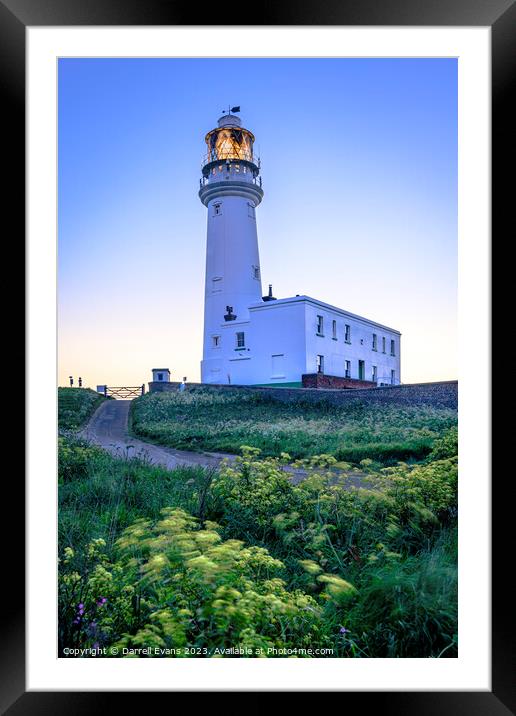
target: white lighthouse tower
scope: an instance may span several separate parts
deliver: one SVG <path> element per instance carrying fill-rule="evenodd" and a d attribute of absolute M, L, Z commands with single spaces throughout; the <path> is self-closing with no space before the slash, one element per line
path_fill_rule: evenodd
<path fill-rule="evenodd" d="M 234 114 L 240 108 L 234 108 L 218 120 L 218 126 L 206 134 L 207 153 L 203 163 L 199 197 L 208 210 L 205 291 L 203 358 L 201 365 L 202 383 L 231 383 L 231 373 L 228 361 L 234 359 L 237 351 L 241 360 L 251 351 L 246 341 L 246 330 L 241 330 L 249 321 L 249 306 L 262 300 L 261 279 L 255 210 L 263 196 L 259 174 L 259 160 L 255 159 L 253 152 L 254 134 L 242 127 L 240 118 Z"/>
<path fill-rule="evenodd" d="M 241 109 L 235 106 L 218 120 L 218 126 L 206 134 L 207 153 L 203 163 L 199 196 L 208 212 L 205 289 L 203 356 L 201 364 L 202 383 L 288 387 L 322 387 L 361 388 L 379 385 L 397 385 L 400 381 L 400 331 L 303 294 L 275 299 L 270 284 L 267 295 L 262 295 L 259 253 L 255 210 L 263 198 L 259 162 L 253 154 L 254 135 L 242 126 L 240 118 L 234 114 Z"/>

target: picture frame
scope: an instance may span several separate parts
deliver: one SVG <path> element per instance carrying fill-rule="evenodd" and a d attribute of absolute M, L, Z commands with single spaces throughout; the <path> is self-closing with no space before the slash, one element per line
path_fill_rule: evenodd
<path fill-rule="evenodd" d="M 259 18 L 243 11 L 239 14 L 238 25 L 321 25 L 490 26 L 492 35 L 492 235 L 500 234 L 508 222 L 510 184 L 503 179 L 503 168 L 514 120 L 509 108 L 508 82 L 514 71 L 514 28 L 516 24 L 516 5 L 510 0 L 497 0 L 481 6 L 452 0 L 427 3 L 425 7 L 397 0 L 356 3 L 333 0 L 323 5 L 308 1 L 295 7 L 284 4 L 259 10 Z M 56 0 L 40 4 L 33 0 L 1 0 L 0 5 L 0 44 L 3 48 L 1 66 L 4 115 L 11 153 L 8 165 L 9 182 L 5 194 L 5 204 L 18 238 L 13 242 L 16 261 L 23 262 L 23 241 L 20 235 L 24 230 L 25 154 L 25 28 L 34 26 L 115 25 L 197 25 L 198 10 L 169 2 L 127 0 L 122 5 L 113 0 L 88 2 Z M 492 571 L 492 692 L 347 692 L 346 707 L 350 702 L 397 714 L 501 714 L 514 713 L 516 707 L 513 668 L 515 646 L 508 626 L 513 607 L 510 593 L 504 586 L 503 564 L 507 568 L 506 545 L 510 542 L 508 506 L 504 486 L 492 481 Z M 21 558 L 23 538 L 19 530 L 15 533 L 18 549 L 6 552 L 9 587 L 3 593 L 1 662 L 2 682 L 1 710 L 10 714 L 35 713 L 85 713 L 94 709 L 111 710 L 121 693 L 25 692 L 24 570 Z M 19 518 L 23 519 L 24 489 L 22 480 L 13 481 L 10 505 L 16 506 Z M 134 703 L 142 703 L 138 694 L 131 694 Z M 24 345 L 22 337 L 16 345 Z"/>

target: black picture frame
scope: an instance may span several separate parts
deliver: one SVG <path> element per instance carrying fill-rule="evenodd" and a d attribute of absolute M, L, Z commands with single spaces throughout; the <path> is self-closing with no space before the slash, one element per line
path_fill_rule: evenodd
<path fill-rule="evenodd" d="M 515 125 L 514 112 L 510 105 L 509 82 L 515 75 L 516 55 L 515 51 L 516 5 L 514 0 L 335 0 L 291 0 L 282 3 L 244 6 L 241 2 L 235 17 L 239 25 L 481 26 L 492 28 L 492 234 L 503 244 L 502 230 L 514 224 L 509 218 L 513 202 L 513 182 L 506 181 L 503 170 Z M 184 5 L 172 0 L 0 0 L 0 85 L 8 160 L 3 169 L 9 180 L 4 189 L 4 223 L 12 227 L 8 243 L 13 251 L 16 265 L 24 265 L 25 189 L 25 43 L 27 26 L 134 25 L 199 25 L 199 15 L 216 30 L 216 12 L 202 15 L 195 4 Z M 395 714 L 473 716 L 477 714 L 499 716 L 516 713 L 515 644 L 510 628 L 514 600 L 506 582 L 510 562 L 507 545 L 511 544 L 512 506 L 502 479 L 501 485 L 494 480 L 492 486 L 493 587 L 492 598 L 492 692 L 346 692 L 345 709 L 360 707 Z M 4 538 L 10 549 L 4 549 L 3 572 L 8 578 L 2 591 L 0 654 L 1 683 L 0 712 L 12 714 L 78 714 L 103 713 L 119 707 L 120 692 L 25 692 L 25 663 L 24 568 L 22 562 L 24 535 L 19 525 Z M 24 509 L 24 485 L 19 474 L 10 483 L 9 512 L 17 511 L 21 526 Z M 18 336 L 11 357 L 15 365 L 22 365 L 23 335 L 12 324 L 12 335 Z M 130 693 L 132 708 L 147 708 L 148 693 Z M 221 702 L 225 694 L 215 695 L 215 703 Z M 493 454 L 501 443 L 494 439 Z M 492 365 L 493 375 L 498 374 L 495 360 Z M 23 405 L 23 397 L 18 389 L 17 398 Z M 491 380 L 487 372 L 478 379 Z"/>

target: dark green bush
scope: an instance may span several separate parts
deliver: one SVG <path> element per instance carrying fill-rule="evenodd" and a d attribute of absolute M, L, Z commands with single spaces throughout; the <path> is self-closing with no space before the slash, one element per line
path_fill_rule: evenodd
<path fill-rule="evenodd" d="M 457 456 L 458 454 L 458 430 L 456 427 L 452 427 L 439 438 L 435 440 L 432 450 L 429 456 L 431 460 L 442 459 Z"/>
<path fill-rule="evenodd" d="M 457 657 L 457 573 L 456 532 L 444 532 L 434 548 L 400 560 L 399 555 L 391 556 L 381 549 L 371 556 L 371 560 L 364 569 L 359 583 L 360 599 L 356 601 L 348 616 L 348 624 L 353 633 L 364 635 L 360 642 L 363 650 L 370 655 L 381 658 L 425 657 L 434 656 Z"/>
<path fill-rule="evenodd" d="M 369 459 L 384 465 L 393 465 L 400 461 L 418 461 L 427 457 L 432 451 L 432 440 L 421 440 L 414 442 L 388 444 L 382 443 L 363 445 L 355 447 L 346 447 L 338 448 L 335 453 L 336 460 L 357 464 L 362 460 Z"/>

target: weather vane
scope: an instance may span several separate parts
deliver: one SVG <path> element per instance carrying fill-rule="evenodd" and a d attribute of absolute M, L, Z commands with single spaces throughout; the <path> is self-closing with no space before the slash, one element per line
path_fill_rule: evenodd
<path fill-rule="evenodd" d="M 229 104 L 227 113 L 230 114 L 236 112 L 240 112 L 240 106 L 229 107 L 231 106 Z M 222 110 L 222 113 L 225 114 L 226 112 L 226 110 Z"/>

